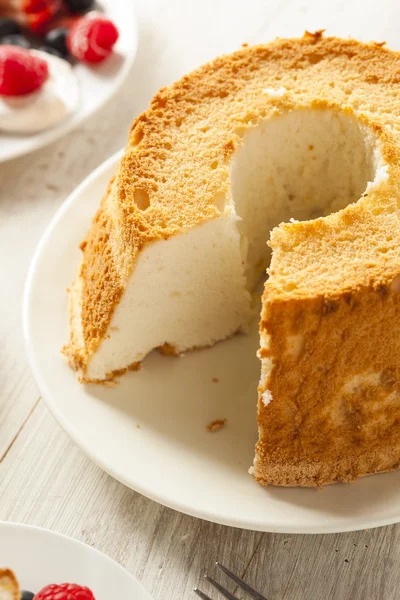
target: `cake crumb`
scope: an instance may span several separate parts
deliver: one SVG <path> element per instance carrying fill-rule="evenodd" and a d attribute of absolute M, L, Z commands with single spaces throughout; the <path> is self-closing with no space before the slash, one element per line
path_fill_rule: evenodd
<path fill-rule="evenodd" d="M 212 380 L 214 383 L 218 383 L 219 382 L 219 378 L 215 377 L 213 377 Z"/>
<path fill-rule="evenodd" d="M 140 429 L 141 428 L 139 424 L 136 424 L 136 428 Z"/>
<path fill-rule="evenodd" d="M 209 423 L 206 428 L 211 432 L 214 432 L 219 430 L 223 428 L 227 422 L 229 420 L 225 418 L 223 419 L 217 419 Z"/>

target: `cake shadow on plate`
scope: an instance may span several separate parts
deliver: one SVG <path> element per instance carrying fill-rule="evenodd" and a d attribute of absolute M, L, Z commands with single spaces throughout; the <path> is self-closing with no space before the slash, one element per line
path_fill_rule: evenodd
<path fill-rule="evenodd" d="M 192 351 L 181 357 L 164 356 L 155 351 L 144 360 L 141 370 L 124 375 L 113 387 L 89 384 L 85 387 L 90 395 L 122 413 L 137 425 L 137 435 L 143 435 L 150 429 L 165 442 L 204 459 L 222 463 L 224 467 L 243 472 L 243 476 L 250 478 L 247 471 L 252 463 L 254 448 L 258 436 L 253 416 L 258 397 L 254 391 L 259 377 L 259 367 L 256 353 L 258 346 L 257 323 L 248 335 L 239 334 L 210 348 Z M 206 426 L 218 419 L 227 419 L 225 426 L 217 431 L 210 431 Z"/>

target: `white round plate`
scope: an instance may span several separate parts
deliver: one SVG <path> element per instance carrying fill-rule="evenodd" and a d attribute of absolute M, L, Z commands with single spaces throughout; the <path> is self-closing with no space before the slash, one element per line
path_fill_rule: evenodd
<path fill-rule="evenodd" d="M 130 598 L 134 600 L 153 600 L 150 595 L 137 580 L 118 564 L 100 552 L 83 543 L 56 533 L 40 528 L 17 524 L 0 522 L 0 568 L 10 568 L 15 573 L 21 588 L 36 593 L 45 586 L 54 583 L 76 583 L 90 588 L 97 600 L 108 600 L 116 598 Z"/>
<path fill-rule="evenodd" d="M 78 110 L 67 119 L 56 126 L 32 135 L 10 135 L 0 132 L 0 163 L 35 151 L 55 141 L 83 122 L 87 118 L 96 112 L 117 92 L 129 73 L 135 57 L 138 43 L 138 30 L 134 10 L 134 2 L 130 0 L 125 1 L 107 0 L 101 0 L 100 4 L 103 13 L 117 25 L 120 35 L 113 53 L 102 63 L 96 66 L 90 66 L 82 64 L 76 64 L 73 68 L 79 83 L 80 93 L 80 101 Z"/>
<path fill-rule="evenodd" d="M 209 349 L 191 352 L 182 358 L 164 357 L 155 352 L 145 360 L 141 371 L 124 375 L 116 387 L 77 384 L 74 373 L 65 363 L 59 351 L 68 337 L 67 289 L 75 276 L 80 254 L 78 246 L 85 235 L 120 156 L 112 157 L 83 182 L 60 209 L 44 235 L 32 264 L 26 288 L 24 316 L 28 353 L 35 377 L 49 408 L 61 425 L 92 460 L 121 482 L 158 502 L 188 514 L 227 525 L 264 531 L 310 533 L 355 530 L 400 521 L 400 472 L 369 477 L 354 484 L 329 486 L 322 491 L 294 488 L 260 487 L 248 473 L 257 436 L 256 423 L 256 390 L 259 378 L 259 362 L 255 355 L 258 347 L 258 335 L 256 329 L 249 335 L 236 336 Z M 228 418 L 226 428 L 214 433 L 208 432 L 205 425 L 218 418 Z"/>

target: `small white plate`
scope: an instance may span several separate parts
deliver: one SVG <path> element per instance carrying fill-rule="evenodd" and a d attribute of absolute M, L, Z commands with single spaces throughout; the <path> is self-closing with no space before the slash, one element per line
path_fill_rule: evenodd
<path fill-rule="evenodd" d="M 76 583 L 87 587 L 92 590 L 96 600 L 109 600 L 119 598 L 123 598 L 135 600 L 153 600 L 150 595 L 137 580 L 118 564 L 103 554 L 93 548 L 73 539 L 44 529 L 18 524 L 0 522 L 0 568 L 9 568 L 13 570 L 20 584 L 20 588 L 36 593 L 45 586 L 54 583 Z"/>
<path fill-rule="evenodd" d="M 257 329 L 248 335 L 236 336 L 209 349 L 191 352 L 182 358 L 164 357 L 155 352 L 147 358 L 141 371 L 123 376 L 118 387 L 79 386 L 72 371 L 65 363 L 59 351 L 68 337 L 67 289 L 75 276 L 80 254 L 78 246 L 85 235 L 119 159 L 119 153 L 108 160 L 77 188 L 57 214 L 44 235 L 32 264 L 26 288 L 24 316 L 28 353 L 35 377 L 49 408 L 61 425 L 93 461 L 126 485 L 157 501 L 180 511 L 215 522 L 254 530 L 299 533 L 317 533 L 354 530 L 392 523 L 400 521 L 400 472 L 369 477 L 354 484 L 329 486 L 322 491 L 294 488 L 261 487 L 246 471 L 252 462 L 254 445 L 257 439 L 256 420 L 256 392 L 259 376 L 259 362 L 255 355 L 258 344 Z M 206 431 L 206 425 L 216 418 L 228 418 L 226 428 L 214 433 Z"/>
<path fill-rule="evenodd" d="M 68 118 L 56 126 L 32 135 L 10 135 L 0 132 L 0 163 L 35 151 L 55 141 L 83 122 L 87 118 L 97 111 L 117 92 L 129 73 L 135 58 L 138 42 L 138 30 L 134 10 L 134 1 L 101 0 L 101 11 L 114 22 L 118 28 L 120 36 L 112 54 L 102 63 L 96 66 L 91 66 L 80 64 L 74 65 L 74 72 L 79 82 L 80 94 L 79 109 Z"/>

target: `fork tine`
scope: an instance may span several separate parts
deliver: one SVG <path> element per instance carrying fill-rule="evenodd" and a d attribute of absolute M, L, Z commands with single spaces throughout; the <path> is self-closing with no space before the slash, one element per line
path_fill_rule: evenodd
<path fill-rule="evenodd" d="M 229 600 L 238 600 L 237 597 L 228 591 L 221 585 L 212 578 L 207 575 L 205 575 L 205 579 L 220 592 L 223 596 Z"/>
<path fill-rule="evenodd" d="M 267 600 L 267 598 L 255 590 L 246 583 L 240 578 L 234 574 L 228 569 L 222 565 L 218 562 L 216 562 L 216 566 L 220 569 L 229 577 L 240 587 L 245 591 L 255 600 Z"/>
<path fill-rule="evenodd" d="M 197 588 L 195 588 L 194 591 L 202 600 L 212 600 L 211 598 Z"/>

